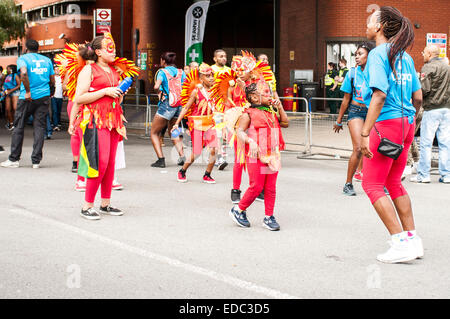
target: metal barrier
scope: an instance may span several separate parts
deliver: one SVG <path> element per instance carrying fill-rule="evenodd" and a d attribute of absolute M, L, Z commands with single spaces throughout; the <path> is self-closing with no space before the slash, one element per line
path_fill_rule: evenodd
<path fill-rule="evenodd" d="M 305 103 L 305 112 L 300 112 L 286 111 L 287 115 L 288 115 L 290 124 L 288 128 L 282 128 L 283 136 L 286 144 L 297 146 L 305 146 L 303 153 L 310 153 L 310 142 L 308 130 L 308 127 L 310 119 L 310 114 L 308 104 L 308 100 L 303 97 L 280 97 L 281 102 L 284 100 L 301 101 Z M 302 140 L 302 129 L 299 128 L 304 127 L 304 134 Z M 300 142 L 303 140 L 305 142 Z"/>

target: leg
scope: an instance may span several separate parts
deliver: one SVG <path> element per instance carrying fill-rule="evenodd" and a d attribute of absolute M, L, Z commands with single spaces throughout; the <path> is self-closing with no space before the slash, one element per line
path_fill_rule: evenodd
<path fill-rule="evenodd" d="M 24 129 L 27 120 L 31 113 L 31 102 L 24 100 L 20 100 L 18 104 L 17 110 L 15 114 L 14 123 L 14 128 L 11 139 L 11 153 L 9 157 L 9 161 L 16 161 L 20 160 L 21 155 L 24 136 Z"/>
<path fill-rule="evenodd" d="M 56 127 L 58 123 L 57 122 L 57 105 L 56 98 L 52 97 L 51 100 L 51 105 L 52 123 L 53 127 Z"/>
<path fill-rule="evenodd" d="M 242 174 L 244 166 L 244 165 L 240 163 L 240 159 L 238 157 L 237 145 L 238 141 L 237 142 L 237 137 L 235 137 L 234 146 L 235 159 L 233 169 L 233 189 L 239 190 L 241 185 L 242 179 Z"/>
<path fill-rule="evenodd" d="M 437 131 L 437 136 L 439 148 L 439 172 L 441 177 L 450 177 L 450 109 L 441 109 L 441 117 L 439 125 Z"/>
<path fill-rule="evenodd" d="M 182 140 L 178 137 L 176 138 L 171 138 L 172 141 L 180 157 L 184 157 L 183 146 Z M 175 117 L 171 119 L 168 124 L 168 131 L 170 132 L 174 125 L 177 119 Z"/>
<path fill-rule="evenodd" d="M 430 176 L 431 160 L 432 145 L 435 134 L 439 124 L 437 118 L 436 110 L 429 111 L 424 111 L 421 125 L 420 134 L 420 157 L 418 167 L 418 174 L 421 179 L 426 178 Z"/>
<path fill-rule="evenodd" d="M 160 134 L 163 128 L 167 125 L 168 121 L 162 117 L 160 115 L 156 114 L 152 122 L 150 136 L 151 136 L 151 140 L 156 154 L 157 154 L 158 158 L 162 158 L 164 157 L 160 141 Z"/>
<path fill-rule="evenodd" d="M 5 99 L 5 110 L 6 116 L 8 123 L 13 123 L 14 119 L 12 109 L 12 98 L 11 96 L 7 96 Z"/>
<path fill-rule="evenodd" d="M 39 164 L 42 159 L 42 151 L 44 143 L 44 139 L 46 128 L 46 118 L 48 114 L 50 103 L 50 97 L 45 97 L 40 99 L 33 101 L 32 102 L 33 107 L 35 108 L 33 124 L 34 130 L 34 140 L 32 156 L 31 156 L 33 164 Z"/>
<path fill-rule="evenodd" d="M 357 168 L 360 164 L 362 156 L 361 155 L 361 147 L 360 149 L 361 141 L 361 135 L 362 129 L 364 122 L 361 118 L 354 118 L 348 122 L 348 125 L 352 141 L 353 149 L 351 156 L 349 160 L 347 172 L 347 178 L 346 183 L 352 183 L 353 177 L 355 173 Z"/>
<path fill-rule="evenodd" d="M 249 162 L 247 165 L 248 173 L 249 175 L 250 185 L 243 197 L 239 203 L 239 209 L 246 210 L 254 201 L 259 194 L 260 194 L 264 187 L 266 175 L 261 173 L 261 170 L 265 165 L 258 160 L 257 161 Z"/>
<path fill-rule="evenodd" d="M 101 197 L 102 207 L 105 207 L 109 205 L 111 196 L 113 180 L 114 180 L 115 166 L 115 162 L 117 149 L 120 136 L 115 129 L 109 132 L 109 137 L 110 141 L 109 144 L 110 148 L 108 161 L 104 176 L 101 182 Z"/>
<path fill-rule="evenodd" d="M 208 166 L 207 164 L 206 172 L 210 174 L 212 171 L 213 170 L 216 159 L 216 148 L 211 148 L 209 159 Z"/>
<path fill-rule="evenodd" d="M 269 169 L 267 169 L 268 171 L 265 175 L 264 193 L 265 213 L 266 216 L 272 216 L 273 214 L 275 204 L 276 196 L 276 185 L 278 174 L 278 172 L 269 171 Z"/>

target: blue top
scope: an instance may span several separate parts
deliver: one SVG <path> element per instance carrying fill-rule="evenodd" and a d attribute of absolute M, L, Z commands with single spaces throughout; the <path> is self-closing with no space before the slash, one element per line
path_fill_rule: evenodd
<path fill-rule="evenodd" d="M 17 86 L 16 77 L 19 74 L 15 73 L 13 74 L 8 74 L 5 78 L 4 83 L 3 85 L 5 90 L 9 90 L 14 88 Z"/>
<path fill-rule="evenodd" d="M 31 98 L 34 100 L 39 99 L 43 97 L 50 96 L 50 76 L 54 74 L 54 70 L 53 65 L 50 59 L 42 55 L 35 53 L 28 53 L 18 58 L 17 63 L 17 67 L 19 71 L 21 67 L 26 67 L 30 84 Z M 25 88 L 22 82 L 20 89 L 19 99 L 25 99 Z"/>
<path fill-rule="evenodd" d="M 167 95 L 169 91 L 168 82 L 166 75 L 161 69 L 157 73 L 157 80 L 161 80 L 162 82 L 160 88 L 161 91 Z M 164 68 L 164 69 L 168 71 L 171 76 L 176 77 L 178 70 L 176 67 L 172 66 L 168 66 Z M 186 75 L 184 71 L 182 71 L 181 82 L 182 83 L 183 83 L 186 77 Z"/>
<path fill-rule="evenodd" d="M 369 106 L 371 99 L 372 94 L 372 90 L 366 84 L 365 77 L 362 70 L 360 66 L 356 68 L 352 68 L 348 71 L 346 76 L 341 87 L 341 91 L 347 93 L 352 94 L 352 100 L 365 105 Z M 352 81 L 353 80 L 354 89 L 352 93 Z"/>
<path fill-rule="evenodd" d="M 402 112 L 401 97 L 403 93 L 403 115 L 410 117 L 410 121 L 415 114 L 416 110 L 411 101 L 412 93 L 418 91 L 421 87 L 414 65 L 414 61 L 408 53 L 404 52 L 401 61 L 397 58 L 395 62 L 395 67 L 398 79 L 397 80 L 389 64 L 388 55 L 390 44 L 385 43 L 378 46 L 369 53 L 367 63 L 364 72 L 367 82 L 372 90 L 378 89 L 386 94 L 386 100 L 379 116 L 377 122 L 384 120 L 393 119 L 402 117 Z"/>

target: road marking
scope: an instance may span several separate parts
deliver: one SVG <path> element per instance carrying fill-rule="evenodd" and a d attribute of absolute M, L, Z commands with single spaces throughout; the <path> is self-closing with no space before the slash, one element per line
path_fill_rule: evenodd
<path fill-rule="evenodd" d="M 134 247 L 119 241 L 85 230 L 81 228 L 64 223 L 38 214 L 30 211 L 17 205 L 14 205 L 19 209 L 11 209 L 10 212 L 37 220 L 47 224 L 82 236 L 91 239 L 101 242 L 140 256 L 176 267 L 184 270 L 190 272 L 211 278 L 229 285 L 267 296 L 268 297 L 278 299 L 299 299 L 299 297 L 294 296 L 269 288 L 265 287 L 228 275 L 220 273 L 201 267 L 186 263 L 176 259 L 172 258 L 140 248 Z"/>

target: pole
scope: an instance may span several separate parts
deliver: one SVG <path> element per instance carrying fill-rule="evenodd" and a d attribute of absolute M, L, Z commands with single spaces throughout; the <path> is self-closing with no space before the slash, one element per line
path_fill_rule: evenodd
<path fill-rule="evenodd" d="M 120 11 L 121 9 L 120 21 L 121 25 L 120 30 L 120 56 L 122 57 L 124 56 L 123 52 L 124 42 L 124 5 L 124 0 L 120 0 Z"/>

